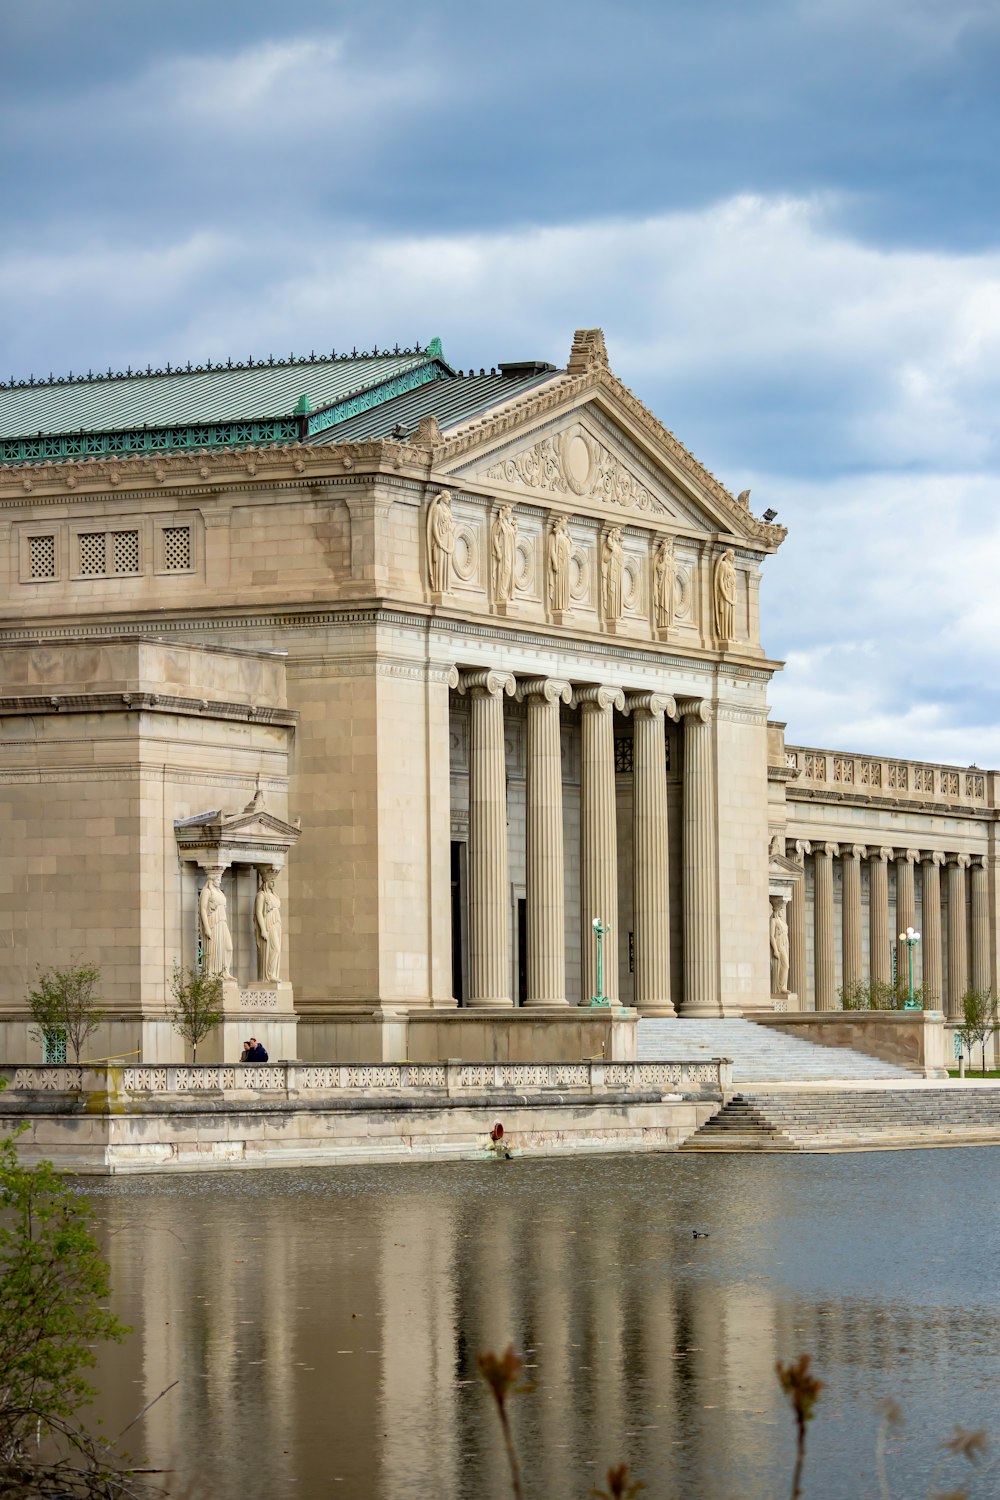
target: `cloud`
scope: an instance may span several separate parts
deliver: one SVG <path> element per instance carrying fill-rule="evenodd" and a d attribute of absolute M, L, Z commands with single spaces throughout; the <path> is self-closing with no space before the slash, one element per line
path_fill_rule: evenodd
<path fill-rule="evenodd" d="M 1000 763 L 1000 696 L 984 685 L 1000 679 L 1000 429 L 1000 254 L 877 249 L 848 234 L 836 197 L 737 195 L 695 211 L 508 228 L 491 233 L 331 234 L 322 220 L 233 222 L 226 232 L 189 234 L 157 247 L 82 242 L 60 255 L 44 247 L 0 256 L 0 297 L 10 310 L 5 334 L 23 372 L 36 365 L 29 349 L 72 346 L 68 365 L 144 363 L 423 341 L 439 333 L 454 364 L 468 366 L 528 356 L 564 361 L 575 326 L 604 325 L 614 368 L 708 466 L 735 490 L 751 484 L 756 510 L 772 504 L 790 528 L 789 540 L 767 569 L 762 597 L 766 649 L 790 662 L 773 691 L 774 713 L 789 720 L 789 739 L 864 750 Z M 249 70 L 231 89 L 269 92 L 301 58 Z M 18 287 L 40 289 L 30 305 L 15 305 Z"/>

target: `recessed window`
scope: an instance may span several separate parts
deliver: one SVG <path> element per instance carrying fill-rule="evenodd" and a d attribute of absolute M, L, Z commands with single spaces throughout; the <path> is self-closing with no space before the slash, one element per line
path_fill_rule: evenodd
<path fill-rule="evenodd" d="M 79 535 L 79 572 L 86 576 L 104 576 L 106 569 L 106 537 L 104 532 L 88 533 Z"/>
<path fill-rule="evenodd" d="M 40 535 L 28 537 L 28 571 L 30 580 L 39 580 L 54 579 L 56 575 L 56 540 L 54 535 Z"/>
<path fill-rule="evenodd" d="M 163 571 L 190 571 L 192 565 L 191 530 L 190 526 L 169 526 L 162 529 L 162 545 Z"/>
<path fill-rule="evenodd" d="M 117 575 L 126 574 L 138 574 L 140 570 L 139 530 L 127 530 L 112 533 L 112 572 Z"/>

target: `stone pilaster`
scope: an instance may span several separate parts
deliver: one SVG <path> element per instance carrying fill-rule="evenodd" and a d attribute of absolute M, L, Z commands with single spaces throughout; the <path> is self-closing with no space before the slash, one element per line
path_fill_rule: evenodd
<path fill-rule="evenodd" d="M 597 992 L 596 945 L 592 925 L 595 916 L 611 928 L 610 939 L 603 944 L 603 988 L 612 1005 L 619 1003 L 617 822 L 615 781 L 613 713 L 625 709 L 624 694 L 615 687 L 587 686 L 575 692 L 581 715 L 581 925 L 582 931 L 581 972 L 583 984 L 581 1003 L 586 1006 Z"/>
<path fill-rule="evenodd" d="M 834 936 L 833 860 L 839 853 L 839 846 L 831 842 L 814 846 L 815 896 L 814 900 L 815 940 L 814 954 L 816 1011 L 828 1011 L 836 1009 L 836 984 Z"/>
<path fill-rule="evenodd" d="M 887 861 L 893 857 L 895 851 L 889 847 L 869 849 L 870 896 L 870 973 L 872 980 L 890 984 L 892 979 L 891 965 L 892 939 L 890 935 Z"/>
<path fill-rule="evenodd" d="M 683 918 L 685 969 L 684 1014 L 692 1016 L 719 1016 L 723 1014 L 719 977 L 719 905 L 715 781 L 712 744 L 711 711 L 707 701 L 699 699 L 680 699 L 677 704 L 684 723 L 683 844 Z"/>
<path fill-rule="evenodd" d="M 542 678 L 519 682 L 517 695 L 527 702 L 527 984 L 526 1007 L 566 1006 L 564 872 L 560 704 L 572 701 L 570 684 L 554 679 Z"/>
<path fill-rule="evenodd" d="M 941 905 L 940 870 L 946 859 L 941 852 L 930 852 L 922 855 L 922 903 L 921 918 L 924 1009 L 941 1008 L 943 989 Z"/>
<path fill-rule="evenodd" d="M 811 852 L 811 844 L 807 841 L 797 841 L 787 850 L 802 864 L 802 875 L 794 885 L 790 906 L 789 938 L 790 952 L 790 967 L 789 988 L 797 995 L 799 1010 L 812 1009 L 808 1003 L 805 868 L 805 856 Z"/>
<path fill-rule="evenodd" d="M 676 704 L 670 696 L 645 693 L 629 695 L 627 702 L 634 721 L 633 768 L 634 929 L 635 933 L 635 1003 L 641 1015 L 671 1016 L 675 1013 L 670 991 L 670 931 L 665 736 L 665 715 L 676 716 Z"/>
<path fill-rule="evenodd" d="M 914 872 L 914 865 L 920 856 L 918 850 L 909 849 L 898 852 L 895 863 L 897 900 L 896 905 L 897 975 L 908 980 L 909 956 L 906 943 L 900 940 L 899 935 L 909 927 L 917 929 Z M 914 961 L 916 967 L 917 956 L 915 952 Z"/>
<path fill-rule="evenodd" d="M 971 863 L 969 855 L 959 855 L 950 858 L 947 867 L 948 925 L 947 996 L 947 1013 L 950 1018 L 961 1018 L 963 1014 L 963 998 L 968 986 L 968 957 L 966 891 L 966 871 Z"/>
<path fill-rule="evenodd" d="M 983 991 L 991 990 L 991 970 L 988 874 L 984 858 L 973 859 L 969 873 L 971 912 L 971 983 L 974 988 Z"/>
<path fill-rule="evenodd" d="M 469 1007 L 511 1006 L 510 965 L 510 888 L 508 867 L 505 753 L 503 695 L 512 696 L 516 686 L 512 675 L 503 671 L 480 670 L 461 673 L 459 690 L 470 696 L 469 928 Z"/>
<path fill-rule="evenodd" d="M 865 846 L 855 844 L 842 848 L 843 898 L 842 966 L 844 988 L 849 989 L 863 981 L 862 903 L 861 892 L 861 860 L 868 856 Z"/>

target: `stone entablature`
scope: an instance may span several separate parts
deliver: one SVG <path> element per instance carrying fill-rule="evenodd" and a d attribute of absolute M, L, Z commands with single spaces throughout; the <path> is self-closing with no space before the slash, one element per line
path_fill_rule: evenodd
<path fill-rule="evenodd" d="M 963 810 L 986 811 L 996 806 L 995 773 L 973 766 L 968 767 L 867 756 L 808 747 L 786 746 L 784 771 L 791 774 L 786 794 L 790 801 L 815 796 L 854 798 L 878 805 L 920 805 L 937 804 L 948 807 L 961 806 Z"/>

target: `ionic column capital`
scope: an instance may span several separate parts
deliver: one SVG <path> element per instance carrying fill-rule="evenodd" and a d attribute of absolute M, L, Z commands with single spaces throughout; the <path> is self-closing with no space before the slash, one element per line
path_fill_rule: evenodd
<path fill-rule="evenodd" d="M 605 712 L 612 708 L 625 713 L 626 707 L 625 695 L 621 688 L 603 685 L 587 685 L 574 690 L 574 705 L 586 710 Z"/>
<path fill-rule="evenodd" d="M 904 861 L 912 865 L 920 860 L 920 851 L 915 849 L 898 849 L 896 852 L 896 859 L 900 862 Z"/>
<path fill-rule="evenodd" d="M 921 862 L 930 865 L 940 868 L 946 863 L 946 855 L 940 851 L 923 851 L 921 855 Z"/>
<path fill-rule="evenodd" d="M 975 855 L 970 857 L 972 869 L 983 870 L 987 870 L 987 857 L 985 854 Z"/>
<path fill-rule="evenodd" d="M 875 861 L 885 863 L 891 860 L 895 857 L 895 849 L 890 846 L 882 846 L 869 848 L 869 859 Z"/>
<path fill-rule="evenodd" d="M 843 859 L 850 859 L 859 860 L 867 857 L 868 851 L 867 846 L 856 844 L 842 846 L 841 852 Z"/>
<path fill-rule="evenodd" d="M 452 665 L 444 669 L 444 675 L 447 686 L 453 690 L 460 688 L 461 673 L 456 665 Z"/>
<path fill-rule="evenodd" d="M 836 843 L 827 842 L 816 844 L 813 849 L 814 855 L 823 855 L 832 858 L 838 856 L 840 852 L 840 845 Z"/>
<path fill-rule="evenodd" d="M 953 857 L 951 861 L 957 868 L 964 871 L 969 869 L 973 859 L 967 854 L 960 854 Z"/>
<path fill-rule="evenodd" d="M 512 673 L 494 669 L 474 669 L 459 672 L 458 691 L 463 694 L 476 692 L 496 698 L 501 698 L 505 694 L 513 698 L 516 690 L 515 678 Z"/>
<path fill-rule="evenodd" d="M 800 862 L 804 862 L 804 857 L 808 854 L 812 852 L 812 845 L 810 840 L 795 840 L 788 843 L 786 851 Z"/>
<path fill-rule="evenodd" d="M 525 701 L 531 698 L 541 698 L 549 704 L 561 702 L 567 705 L 571 703 L 573 694 L 569 682 L 559 679 L 543 677 L 518 681 L 516 691 L 517 701 Z"/>
<path fill-rule="evenodd" d="M 626 713 L 647 713 L 650 717 L 662 719 L 666 716 L 674 720 L 678 717 L 678 707 L 677 702 L 672 695 L 649 692 L 639 692 L 625 694 Z"/>
<path fill-rule="evenodd" d="M 702 698 L 677 698 L 676 703 L 676 712 L 679 717 L 688 719 L 692 722 L 709 723 L 711 716 L 711 709 L 708 701 Z"/>

